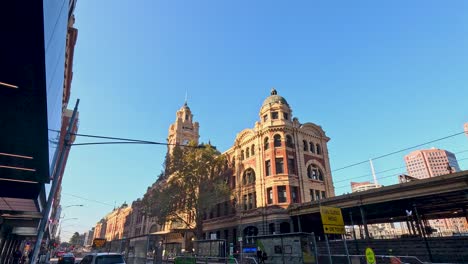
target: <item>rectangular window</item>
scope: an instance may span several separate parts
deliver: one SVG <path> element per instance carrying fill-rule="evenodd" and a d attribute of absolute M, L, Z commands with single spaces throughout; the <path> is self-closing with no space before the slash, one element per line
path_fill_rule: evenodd
<path fill-rule="evenodd" d="M 247 210 L 247 195 L 243 195 L 243 209 L 246 210 Z"/>
<path fill-rule="evenodd" d="M 271 115 L 272 115 L 272 119 L 278 119 L 278 112 L 272 112 Z"/>
<path fill-rule="evenodd" d="M 268 119 L 268 115 L 267 114 L 263 116 L 264 121 L 265 123 Z"/>
<path fill-rule="evenodd" d="M 326 192 L 324 191 L 322 191 L 322 199 L 326 198 Z"/>
<path fill-rule="evenodd" d="M 269 160 L 265 161 L 266 175 L 266 176 L 270 176 L 271 174 L 271 162 L 272 161 Z"/>
<path fill-rule="evenodd" d="M 294 187 L 296 186 L 292 187 L 291 192 L 291 201 L 294 203 L 299 203 L 299 194 L 298 187 Z"/>
<path fill-rule="evenodd" d="M 316 195 L 316 199 L 317 201 L 320 200 L 320 191 L 317 190 L 315 191 Z"/>
<path fill-rule="evenodd" d="M 291 158 L 289 159 L 288 160 L 288 169 L 290 174 L 296 174 L 295 164 L 295 160 Z"/>
<path fill-rule="evenodd" d="M 253 194 L 253 208 L 257 208 L 256 193 L 255 191 Z"/>
<path fill-rule="evenodd" d="M 279 203 L 283 203 L 287 202 L 286 187 L 287 186 L 279 186 L 277 187 L 278 195 L 278 201 Z"/>
<path fill-rule="evenodd" d="M 224 214 L 225 216 L 229 214 L 229 203 L 228 202 L 224 202 Z"/>
<path fill-rule="evenodd" d="M 288 113 L 283 113 L 284 115 L 284 119 L 287 120 L 288 120 L 288 117 L 289 119 Z"/>
<path fill-rule="evenodd" d="M 275 160 L 276 170 L 276 174 L 280 174 L 284 173 L 284 169 L 283 158 L 276 158 Z"/>
<path fill-rule="evenodd" d="M 310 195 L 311 201 L 314 201 L 315 199 L 315 194 L 313 193 L 315 193 L 313 189 L 310 189 Z"/>
<path fill-rule="evenodd" d="M 267 188 L 267 204 L 272 204 L 273 202 L 273 189 L 271 188 Z"/>
<path fill-rule="evenodd" d="M 253 197 L 251 193 L 249 194 L 248 195 L 248 209 L 252 209 L 253 207 Z"/>

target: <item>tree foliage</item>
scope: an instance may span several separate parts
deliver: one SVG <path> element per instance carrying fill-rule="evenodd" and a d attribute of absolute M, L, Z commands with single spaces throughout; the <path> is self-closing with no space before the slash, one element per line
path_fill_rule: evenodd
<path fill-rule="evenodd" d="M 71 238 L 70 237 L 70 241 L 69 243 L 73 245 L 78 244 L 80 239 L 80 236 L 78 232 L 75 232 Z"/>
<path fill-rule="evenodd" d="M 228 180 L 232 173 L 228 166 L 226 158 L 210 145 L 205 145 L 198 147 L 192 143 L 187 147 L 182 148 L 178 147 L 174 148 L 172 156 L 167 156 L 165 164 L 165 173 L 161 175 L 156 183 L 145 196 L 143 200 L 147 209 L 147 213 L 151 216 L 156 216 L 161 224 L 173 221 L 185 223 L 186 227 L 193 229 L 197 238 L 201 238 L 203 231 L 203 214 L 213 209 L 217 204 L 230 199 L 231 192 L 228 184 Z"/>

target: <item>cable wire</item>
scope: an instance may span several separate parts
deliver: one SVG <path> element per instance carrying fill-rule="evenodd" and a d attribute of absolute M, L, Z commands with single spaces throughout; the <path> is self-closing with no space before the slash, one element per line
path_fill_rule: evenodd
<path fill-rule="evenodd" d="M 372 158 L 370 159 L 375 160 L 376 160 L 393 155 L 399 153 L 416 148 L 422 146 L 439 141 L 453 137 L 466 133 L 464 131 L 458 133 L 447 136 L 437 139 L 433 140 L 423 143 L 410 147 L 409 147 L 382 155 Z M 331 171 L 334 172 L 342 170 L 359 165 L 363 164 L 368 162 L 370 160 L 367 160 L 363 161 L 352 164 L 333 170 Z"/>
<path fill-rule="evenodd" d="M 104 205 L 105 205 L 109 206 L 114 207 L 114 205 L 107 203 L 91 199 L 87 198 L 72 194 L 66 193 L 62 193 L 63 195 L 70 196 L 81 199 L 92 202 L 97 203 Z"/>
<path fill-rule="evenodd" d="M 385 176 L 378 177 L 378 181 L 379 180 L 391 177 L 400 175 L 405 173 L 404 171 L 396 174 L 393 174 Z M 351 187 L 348 185 L 341 185 L 343 186 L 333 187 L 336 189 L 340 189 L 346 187 Z M 465 158 L 457 160 L 458 161 L 468 160 L 468 156 L 467 158 Z M 462 152 L 466 152 L 468 151 L 464 151 Z M 336 183 L 338 182 L 333 182 Z M 340 182 L 342 182 L 341 180 Z"/>

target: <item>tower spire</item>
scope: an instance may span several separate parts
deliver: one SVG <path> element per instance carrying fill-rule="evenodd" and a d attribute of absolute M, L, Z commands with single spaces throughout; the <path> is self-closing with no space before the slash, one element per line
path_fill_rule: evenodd
<path fill-rule="evenodd" d="M 188 93 L 186 89 L 185 97 L 185 101 L 184 105 L 186 106 L 187 105 L 188 97 Z"/>

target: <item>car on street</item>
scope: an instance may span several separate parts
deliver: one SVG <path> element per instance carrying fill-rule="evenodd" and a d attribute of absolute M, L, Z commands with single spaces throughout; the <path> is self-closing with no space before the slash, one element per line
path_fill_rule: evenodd
<path fill-rule="evenodd" d="M 57 264 L 75 264 L 75 256 L 71 253 L 66 253 L 59 257 Z"/>
<path fill-rule="evenodd" d="M 125 264 L 124 258 L 123 258 L 122 254 L 116 253 L 92 253 L 94 254 L 89 254 L 84 257 L 81 261 L 80 264 Z"/>

